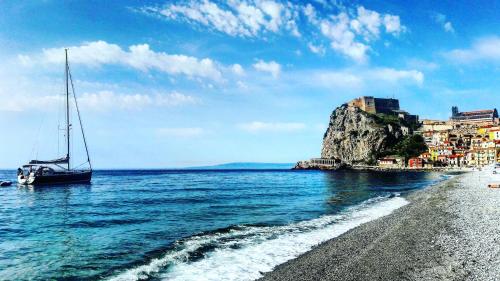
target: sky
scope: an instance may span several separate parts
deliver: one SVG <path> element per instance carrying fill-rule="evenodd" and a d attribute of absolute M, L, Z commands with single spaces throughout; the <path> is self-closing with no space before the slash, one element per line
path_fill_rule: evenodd
<path fill-rule="evenodd" d="M 0 7 L 0 168 L 14 168 L 36 157 L 50 159 L 64 154 L 62 105 L 64 92 L 64 48 L 68 48 L 70 65 L 94 168 L 164 168 L 194 166 L 231 162 L 272 162 L 289 163 L 320 156 L 322 138 L 333 109 L 353 98 L 364 95 L 398 98 L 403 109 L 422 118 L 448 119 L 454 104 L 462 111 L 500 107 L 500 1 L 351 1 L 329 0 L 295 1 L 260 0 L 198 1 L 3 1 Z M 84 158 L 78 123 L 73 117 L 73 167 Z"/>

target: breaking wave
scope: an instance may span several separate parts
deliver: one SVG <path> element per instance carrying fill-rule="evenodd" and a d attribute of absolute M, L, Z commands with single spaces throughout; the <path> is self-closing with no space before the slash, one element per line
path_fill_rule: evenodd
<path fill-rule="evenodd" d="M 152 259 L 148 263 L 120 272 L 109 280 L 146 280 L 151 279 L 158 280 L 253 280 L 263 276 L 263 273 L 270 271 L 276 266 L 296 257 L 310 250 L 316 245 L 338 236 L 362 224 L 387 215 L 408 203 L 405 198 L 397 197 L 377 197 L 368 200 L 359 205 L 351 207 L 336 215 L 326 215 L 316 219 L 278 226 L 252 225 L 236 226 L 204 233 L 179 240 L 159 258 Z"/>

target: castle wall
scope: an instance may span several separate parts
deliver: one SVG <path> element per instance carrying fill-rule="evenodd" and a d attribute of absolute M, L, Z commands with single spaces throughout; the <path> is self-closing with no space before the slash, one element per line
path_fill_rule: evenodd
<path fill-rule="evenodd" d="M 375 105 L 375 109 L 376 113 L 381 113 L 390 114 L 394 111 L 396 110 L 400 110 L 399 104 L 399 100 L 395 99 L 374 98 Z"/>

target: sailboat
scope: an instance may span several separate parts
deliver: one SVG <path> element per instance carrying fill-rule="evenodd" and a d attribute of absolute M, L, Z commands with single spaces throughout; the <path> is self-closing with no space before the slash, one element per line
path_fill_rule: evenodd
<path fill-rule="evenodd" d="M 52 160 L 32 160 L 27 164 L 17 169 L 17 176 L 19 184 L 28 185 L 44 185 L 61 184 L 84 183 L 90 183 L 92 175 L 92 166 L 90 160 L 88 149 L 77 100 L 74 90 L 73 82 L 68 61 L 68 50 L 65 48 L 65 112 L 65 119 L 66 155 L 62 157 Z M 76 108 L 86 153 L 87 160 L 84 164 L 88 164 L 88 168 L 84 169 L 80 169 L 77 167 L 71 167 L 70 142 L 70 131 L 71 127 L 70 118 L 70 86 Z"/>

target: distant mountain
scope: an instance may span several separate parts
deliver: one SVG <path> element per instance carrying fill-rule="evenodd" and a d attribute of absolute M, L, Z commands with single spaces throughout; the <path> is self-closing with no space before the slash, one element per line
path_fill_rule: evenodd
<path fill-rule="evenodd" d="M 229 170 L 230 169 L 290 169 L 294 167 L 294 163 L 266 163 L 246 162 L 236 162 L 232 163 L 228 163 L 216 165 L 208 166 L 188 167 L 184 169 L 221 169 L 221 170 L 225 169 Z"/>

